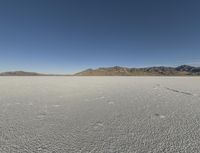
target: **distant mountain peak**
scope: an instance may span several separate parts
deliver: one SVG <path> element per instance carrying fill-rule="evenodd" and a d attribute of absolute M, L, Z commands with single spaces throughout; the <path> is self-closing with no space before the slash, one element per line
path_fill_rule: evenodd
<path fill-rule="evenodd" d="M 195 67 L 188 65 L 183 65 L 176 67 L 176 70 L 181 71 L 190 71 L 195 68 Z"/>

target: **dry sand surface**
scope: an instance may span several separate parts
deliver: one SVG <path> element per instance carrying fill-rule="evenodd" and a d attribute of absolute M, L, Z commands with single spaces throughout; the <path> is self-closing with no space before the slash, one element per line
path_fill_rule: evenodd
<path fill-rule="evenodd" d="M 0 153 L 200 153 L 200 77 L 0 77 Z"/>

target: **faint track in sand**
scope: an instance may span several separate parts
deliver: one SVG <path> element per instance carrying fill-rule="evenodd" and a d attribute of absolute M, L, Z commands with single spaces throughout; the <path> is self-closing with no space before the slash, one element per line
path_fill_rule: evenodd
<path fill-rule="evenodd" d="M 190 96 L 199 97 L 200 99 L 200 95 L 189 92 L 183 91 L 180 90 L 167 87 L 163 87 L 165 89 L 169 91 L 182 94 Z M 157 89 L 162 87 L 160 84 L 157 84 L 155 88 L 154 86 L 154 89 Z"/>
<path fill-rule="evenodd" d="M 170 88 L 166 87 L 164 88 L 170 91 L 183 94 L 191 96 L 193 96 L 195 95 L 189 92 L 182 91 Z"/>

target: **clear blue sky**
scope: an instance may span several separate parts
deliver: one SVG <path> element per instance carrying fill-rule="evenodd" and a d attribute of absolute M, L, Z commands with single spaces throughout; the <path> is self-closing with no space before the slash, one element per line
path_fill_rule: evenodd
<path fill-rule="evenodd" d="M 182 64 L 200 65 L 200 0 L 102 0 L 0 0 L 0 71 L 21 70 L 42 72 L 49 73 L 69 73 L 78 71 L 87 68 L 94 68 L 98 67 L 120 65 L 118 66 L 138 67 L 158 65 L 176 66 Z"/>

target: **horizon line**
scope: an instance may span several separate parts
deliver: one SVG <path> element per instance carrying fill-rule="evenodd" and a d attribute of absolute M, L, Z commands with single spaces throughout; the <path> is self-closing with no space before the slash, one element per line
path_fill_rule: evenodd
<path fill-rule="evenodd" d="M 80 72 L 91 69 L 91 70 L 95 70 L 101 68 L 112 68 L 116 67 L 125 68 L 131 68 L 129 69 L 134 68 L 138 69 L 145 68 L 160 67 L 168 67 L 175 68 L 181 66 L 187 66 L 196 67 L 196 68 L 200 67 L 200 66 L 195 66 L 187 64 L 182 64 L 180 65 L 160 65 L 144 66 L 139 67 L 137 66 L 138 67 L 124 66 L 115 65 L 111 66 L 102 66 L 90 68 L 80 69 L 82 70 L 77 70 L 76 72 L 62 73 L 57 73 L 47 72 L 35 71 L 23 69 L 9 70 L 4 71 L 0 71 L 0 73 L 16 72 L 23 72 L 34 73 L 46 75 L 73 75 Z"/>

